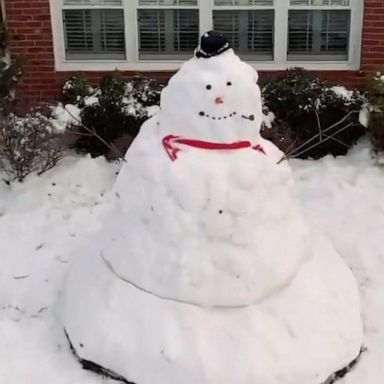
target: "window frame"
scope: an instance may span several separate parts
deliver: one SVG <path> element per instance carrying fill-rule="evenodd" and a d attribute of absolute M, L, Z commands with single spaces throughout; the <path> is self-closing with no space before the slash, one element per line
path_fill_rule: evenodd
<path fill-rule="evenodd" d="M 309 70 L 360 70 L 361 59 L 364 2 L 360 0 L 350 0 L 350 6 L 290 5 L 290 0 L 274 0 L 275 23 L 274 30 L 274 51 L 273 60 L 259 61 L 246 61 L 257 70 L 284 70 L 290 67 L 297 66 L 303 67 Z M 288 61 L 288 14 L 290 9 L 303 9 L 307 10 L 316 9 L 333 10 L 342 9 L 351 11 L 350 24 L 350 37 L 347 61 L 314 61 L 310 60 Z M 126 60 L 66 60 L 65 55 L 65 42 L 62 15 L 62 9 L 87 9 L 91 7 L 85 5 L 63 6 L 63 0 L 49 0 L 50 5 L 55 63 L 56 71 L 111 71 L 115 70 L 128 71 L 173 71 L 178 69 L 185 60 L 139 60 L 139 38 L 137 16 L 137 9 L 140 8 L 138 0 L 122 0 L 122 6 L 112 6 L 96 5 L 90 8 L 95 9 L 123 9 L 125 24 L 125 40 Z M 214 6 L 214 0 L 198 0 L 200 35 L 213 28 L 213 9 L 219 9 L 272 9 L 267 6 Z M 175 6 L 163 6 L 160 8 L 175 8 Z M 181 9 L 189 7 L 177 6 Z"/>
<path fill-rule="evenodd" d="M 139 18 L 139 11 L 142 10 L 192 10 L 197 11 L 200 18 L 200 0 L 195 0 L 197 5 L 191 5 L 179 6 L 171 5 L 167 6 L 161 5 L 156 5 L 150 6 L 144 5 L 140 5 L 140 0 L 134 0 L 137 1 L 136 12 L 136 21 L 137 23 L 135 31 L 137 36 L 136 35 L 137 46 L 136 48 L 137 54 L 136 58 L 138 62 L 153 62 L 160 61 L 160 62 L 181 61 L 182 62 L 186 60 L 187 54 L 180 54 L 180 59 L 175 57 L 176 55 L 171 54 L 167 59 L 167 53 L 159 54 L 158 60 L 155 59 L 156 55 L 153 55 L 154 58 L 147 58 L 149 59 L 140 58 L 140 37 L 138 20 Z M 201 31 L 200 20 L 199 21 L 199 39 L 201 35 Z M 146 54 L 149 56 L 152 54 Z M 146 55 L 145 52 L 143 55 Z"/>

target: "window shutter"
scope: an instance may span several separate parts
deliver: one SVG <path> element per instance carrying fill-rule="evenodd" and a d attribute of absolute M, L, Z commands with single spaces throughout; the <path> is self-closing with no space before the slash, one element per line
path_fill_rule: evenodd
<path fill-rule="evenodd" d="M 139 40 L 139 55 L 141 59 L 182 59 L 190 57 L 198 44 L 199 36 L 199 11 L 196 9 L 138 9 L 138 16 Z M 183 0 L 179 0 L 178 4 L 183 3 Z M 146 2 L 145 0 L 141 0 L 141 2 Z"/>
<path fill-rule="evenodd" d="M 214 10 L 214 30 L 221 33 L 227 37 L 235 51 L 240 54 L 243 58 L 253 60 L 268 60 L 272 59 L 273 55 L 274 25 L 274 10 Z"/>
<path fill-rule="evenodd" d="M 288 55 L 290 60 L 301 60 L 305 58 L 308 60 L 346 60 L 348 56 L 349 35 L 350 23 L 350 10 L 289 10 L 289 17 Z"/>
<path fill-rule="evenodd" d="M 123 11 L 119 9 L 64 9 L 63 16 L 65 37 L 66 55 L 67 59 L 125 59 L 124 21 Z"/>

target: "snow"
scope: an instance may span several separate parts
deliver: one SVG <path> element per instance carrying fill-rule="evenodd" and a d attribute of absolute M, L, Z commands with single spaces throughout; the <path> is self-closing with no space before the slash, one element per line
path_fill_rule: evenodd
<path fill-rule="evenodd" d="M 310 234 L 297 211 L 296 205 L 292 200 L 293 191 L 290 182 L 291 175 L 286 163 L 281 166 L 275 164 L 282 154 L 271 160 L 269 148 L 264 144 L 267 156 L 249 149 L 223 155 L 209 151 L 185 150 L 177 161 L 171 162 L 161 145 L 161 136 L 151 136 L 153 122 L 149 122 L 144 129 L 146 133 L 138 139 L 128 153 L 115 188 L 117 196 L 115 206 L 107 225 L 104 242 L 100 246 L 105 256 L 119 273 L 125 278 L 162 296 L 207 305 L 245 305 L 265 297 L 287 283 L 310 254 Z M 278 242 L 270 242 L 269 235 L 272 231 L 281 234 L 288 225 L 292 226 L 289 238 L 284 237 Z M 247 165 L 247 169 L 239 173 L 239 161 Z M 142 233 L 150 234 L 143 245 Z M 273 268 L 274 264 L 283 264 L 280 268 Z M 258 199 L 250 199 L 249 194 L 255 195 Z M 126 231 L 128 216 L 130 229 Z M 156 171 L 151 167 L 156 162 Z M 259 257 L 254 257 L 257 248 Z M 129 255 L 123 250 L 130 249 Z M 274 177 L 268 172 L 274 172 Z"/>
<path fill-rule="evenodd" d="M 61 329 L 53 314 L 58 292 L 73 257 L 73 250 L 84 244 L 91 235 L 99 230 L 111 205 L 111 190 L 115 178 L 116 166 L 99 159 L 68 157 L 58 167 L 39 177 L 32 176 L 22 184 L 15 184 L 11 187 L 0 183 L 0 228 L 2 268 L 0 274 L 0 384 L 48 383 L 59 384 L 100 384 L 108 382 L 81 369 L 71 354 Z M 359 283 L 361 301 L 366 338 L 364 344 L 368 349 L 358 366 L 339 384 L 378 384 L 384 379 L 384 303 L 382 299 L 384 288 L 384 249 L 382 243 L 382 229 L 384 225 L 384 206 L 382 200 L 382 192 L 384 188 L 384 168 L 376 167 L 370 156 L 368 146 L 364 144 L 351 152 L 347 157 L 327 158 L 316 161 L 292 160 L 293 172 L 307 219 L 331 238 L 336 248 L 352 269 Z"/>
<path fill-rule="evenodd" d="M 163 299 L 144 292 L 116 277 L 106 266 L 104 261 L 92 252 L 85 257 L 80 258 L 70 274 L 61 308 L 64 321 L 74 347 L 83 358 L 98 362 L 136 383 L 212 383 L 223 382 L 244 384 L 259 383 L 281 383 L 288 384 L 323 383 L 331 373 L 342 368 L 358 355 L 361 345 L 361 331 L 354 277 L 330 247 L 324 246 L 324 239 L 319 238 L 315 248 L 319 251 L 300 271 L 288 288 L 257 306 L 222 309 L 201 307 Z M 95 317 L 95 308 L 101 309 Z"/>
<path fill-rule="evenodd" d="M 174 384 L 211 383 L 320 384 L 331 374 L 349 364 L 358 354 L 363 341 L 358 293 L 360 287 L 367 351 L 358 367 L 344 380 L 344 384 L 376 384 L 382 380 L 384 310 L 381 298 L 383 263 L 382 232 L 384 209 L 380 199 L 383 188 L 383 169 L 373 165 L 366 147 L 360 147 L 345 158 L 314 161 L 291 161 L 293 172 L 287 162 L 276 164 L 282 153 L 258 135 L 262 119 L 260 91 L 256 83 L 258 75 L 230 51 L 208 61 L 193 59 L 185 64 L 164 90 L 159 111 L 146 123 L 129 150 L 115 183 L 116 165 L 84 157 L 69 156 L 55 169 L 40 177 L 31 174 L 24 183 L 0 186 L 0 225 L 2 265 L 0 281 L 0 383 L 100 383 L 104 380 L 81 370 L 72 356 L 64 336 L 64 326 L 78 354 L 141 384 L 163 383 Z M 234 143 L 244 144 L 240 148 L 227 150 Z M 215 145 L 214 152 L 203 148 L 208 145 Z M 216 148 L 227 144 L 225 153 Z"/>
<path fill-rule="evenodd" d="M 291 280 L 305 260 L 311 256 L 311 233 L 302 219 L 295 202 L 290 170 L 287 163 L 276 165 L 283 153 L 260 137 L 261 109 L 260 89 L 256 83 L 257 73 L 242 61 L 230 50 L 219 57 L 208 60 L 194 59 L 188 61 L 170 81 L 161 96 L 161 112 L 145 123 L 126 156 L 126 162 L 121 171 L 115 187 L 116 203 L 103 231 L 98 237 L 99 249 L 117 272 L 126 279 L 163 297 L 205 305 L 230 306 L 247 305 L 263 298 L 280 289 Z M 162 140 L 169 135 L 182 135 L 187 138 L 208 139 L 224 143 L 244 139 L 263 147 L 266 154 L 249 149 L 221 152 L 182 147 L 178 161 L 172 162 L 163 147 Z M 274 232 L 282 237 L 280 242 L 270 242 L 269 235 Z M 242 118 L 254 112 L 254 120 Z M 218 95 L 224 102 L 219 104 L 214 103 Z M 289 236 L 285 235 L 287 225 L 292 228 Z M 142 239 L 143 233 L 149 234 L 144 245 Z M 126 231 L 128 216 L 130 229 Z M 185 87 L 193 81 L 194 87 Z"/>
<path fill-rule="evenodd" d="M 13 183 L 11 187 L 4 183 L 0 184 L 0 253 L 1 257 L 0 280 L 0 384 L 47 383 L 71 384 L 76 382 L 85 384 L 100 383 L 99 379 L 88 373 L 81 371 L 69 352 L 62 330 L 53 314 L 53 308 L 65 274 L 76 249 L 88 239 L 89 235 L 100 229 L 102 218 L 108 207 L 108 192 L 115 177 L 115 166 L 100 159 L 96 159 L 68 156 L 53 170 L 39 177 L 32 175 L 23 183 Z"/>
<path fill-rule="evenodd" d="M 353 96 L 353 91 L 351 90 L 346 89 L 344 86 L 334 86 L 330 88 L 335 94 L 347 100 L 351 100 L 351 99 Z"/>
<path fill-rule="evenodd" d="M 271 143 L 261 138 L 259 130 L 263 118 L 260 92 L 255 71 L 229 50 L 208 60 L 193 58 L 185 63 L 164 89 L 160 99 L 161 110 L 145 123 L 128 151 L 113 190 L 113 205 L 102 228 L 88 244 L 77 251 L 80 256 L 71 269 L 59 302 L 59 316 L 79 356 L 111 370 L 135 383 L 208 384 L 222 382 L 278 384 L 318 384 L 326 381 L 331 374 L 345 367 L 358 356 L 363 340 L 357 284 L 351 272 L 329 242 L 310 227 L 303 215 L 297 199 L 291 170 L 287 162 L 277 163 L 283 154 Z M 252 363 L 257 355 L 257 364 Z"/>
<path fill-rule="evenodd" d="M 152 105 L 154 106 L 149 106 L 145 108 L 147 113 L 148 117 L 152 117 L 153 116 L 160 111 L 160 107 L 156 105 Z"/>
<path fill-rule="evenodd" d="M 254 69 L 239 59 L 231 49 L 222 54 L 203 62 L 199 59 L 194 58 L 184 63 L 176 75 L 171 78 L 166 88 L 162 91 L 160 104 L 161 110 L 159 117 L 163 122 L 162 134 L 175 134 L 175 128 L 178 134 L 183 135 L 193 134 L 201 140 L 223 141 L 228 142 L 239 140 L 248 140 L 254 142 L 260 139 L 259 128 L 263 117 L 261 101 L 260 90 L 257 84 L 258 76 Z M 215 104 L 215 99 L 219 97 L 223 100 L 222 104 Z M 253 122 L 246 119 L 253 113 Z M 237 129 L 232 128 L 235 121 Z M 212 123 L 216 120 L 216 124 Z"/>
<path fill-rule="evenodd" d="M 275 114 L 273 112 L 269 111 L 268 110 L 267 114 L 263 114 L 263 122 L 267 128 L 272 128 L 272 123 L 274 122 L 275 118 Z"/>
<path fill-rule="evenodd" d="M 52 118 L 51 122 L 55 129 L 59 132 L 63 132 L 68 126 L 72 124 L 77 125 L 81 122 L 81 110 L 76 106 L 72 104 L 67 104 L 64 106 L 61 102 L 57 106 L 52 109 Z"/>
<path fill-rule="evenodd" d="M 336 249 L 345 259 L 357 278 L 359 285 L 364 325 L 366 338 L 365 343 L 367 350 L 356 370 L 342 381 L 343 384 L 370 384 L 381 383 L 384 379 L 384 368 L 382 364 L 384 360 L 384 302 L 381 295 L 384 290 L 384 254 L 383 239 L 384 217 L 384 206 L 382 198 L 382 192 L 384 185 L 384 168 L 373 165 L 377 162 L 370 154 L 369 146 L 364 143 L 353 150 L 349 156 L 336 159 L 329 157 L 317 162 L 309 161 L 292 161 L 296 181 L 300 192 L 299 196 L 304 206 L 307 218 L 325 234 L 331 239 Z"/>
<path fill-rule="evenodd" d="M 359 120 L 360 124 L 361 124 L 366 128 L 368 128 L 370 115 L 369 109 L 367 105 L 364 105 L 360 111 L 359 114 Z"/>
<path fill-rule="evenodd" d="M 84 105 L 87 106 L 97 105 L 99 102 L 99 98 L 96 96 L 88 96 L 84 98 Z"/>

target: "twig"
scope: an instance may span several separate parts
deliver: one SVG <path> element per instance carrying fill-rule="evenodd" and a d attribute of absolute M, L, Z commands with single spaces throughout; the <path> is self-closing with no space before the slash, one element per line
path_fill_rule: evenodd
<path fill-rule="evenodd" d="M 319 139 L 321 142 L 322 138 L 322 129 L 319 116 L 316 109 L 314 111 L 316 118 L 319 131 Z"/>
<path fill-rule="evenodd" d="M 297 152 L 301 150 L 301 149 L 305 147 L 314 140 L 319 137 L 319 134 L 316 134 L 298 147 L 291 151 L 292 152 L 288 152 L 276 163 L 279 164 L 293 155 L 297 156 Z M 359 111 L 351 111 L 342 118 L 342 119 L 328 127 L 324 130 L 323 129 L 322 134 L 324 134 L 328 132 L 342 123 L 351 115 L 354 113 L 359 113 Z M 318 141 L 315 145 L 311 146 L 311 149 L 322 143 L 322 141 Z M 336 134 L 332 134 L 331 136 L 327 136 L 327 140 L 332 137 Z"/>
<path fill-rule="evenodd" d="M 330 136 L 325 136 L 327 137 L 309 147 L 304 149 L 304 150 L 295 154 L 294 156 L 297 157 L 316 147 L 316 146 L 325 142 L 333 138 L 333 136 L 334 136 L 340 133 L 346 129 L 351 126 L 350 122 L 349 124 L 344 127 L 343 127 Z"/>
<path fill-rule="evenodd" d="M 319 130 L 319 139 L 321 142 L 322 138 L 322 129 L 320 119 L 317 110 L 314 110 L 314 111 L 316 118 Z M 324 136 L 329 137 L 330 137 L 330 139 L 348 148 L 348 145 L 340 140 L 334 137 L 327 135 Z"/>
<path fill-rule="evenodd" d="M 331 140 L 336 142 L 340 144 L 341 145 L 342 145 L 347 148 L 349 148 L 349 146 L 347 144 L 340 140 L 335 137 L 329 136 L 330 135 L 325 135 L 325 137 L 327 137 L 331 139 Z"/>
<path fill-rule="evenodd" d="M 25 279 L 29 277 L 31 275 L 21 275 L 19 276 L 13 276 L 13 279 L 18 280 Z"/>
<path fill-rule="evenodd" d="M 286 153 L 289 153 L 295 146 L 297 142 L 298 138 L 297 135 L 296 137 L 288 147 L 286 150 Z"/>
<path fill-rule="evenodd" d="M 108 148 L 113 151 L 116 155 L 124 161 L 126 161 L 123 156 L 120 152 L 114 145 L 107 142 L 99 135 L 98 135 L 94 129 L 91 129 L 84 124 L 75 116 L 68 110 L 66 106 L 64 106 L 64 110 L 71 116 L 71 118 L 78 122 L 89 134 L 94 136 L 99 140 Z"/>

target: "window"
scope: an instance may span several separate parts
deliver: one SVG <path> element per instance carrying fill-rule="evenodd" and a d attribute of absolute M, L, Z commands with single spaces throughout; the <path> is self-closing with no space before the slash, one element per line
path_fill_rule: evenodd
<path fill-rule="evenodd" d="M 214 0 L 215 8 L 213 12 L 213 29 L 221 33 L 226 36 L 235 50 L 246 60 L 273 60 L 274 18 L 273 0 Z M 256 5 L 261 9 L 254 9 Z"/>
<path fill-rule="evenodd" d="M 364 2 L 360 0 L 50 0 L 56 65 L 58 70 L 153 70 L 176 70 L 183 61 L 192 56 L 202 34 L 213 29 L 225 35 L 236 52 L 257 69 L 274 70 L 283 70 L 291 66 L 300 66 L 314 70 L 329 69 L 338 70 L 359 69 L 361 49 L 361 39 Z"/>
<path fill-rule="evenodd" d="M 62 12 L 65 41 L 65 51 L 66 59 L 70 60 L 87 59 L 125 59 L 124 17 L 124 13 L 122 7 L 122 0 L 64 0 L 64 8 Z M 111 9 L 110 6 L 117 6 L 117 9 Z M 102 9 L 97 7 L 102 5 Z"/>
<path fill-rule="evenodd" d="M 326 9 L 289 9 L 288 60 L 314 60 L 319 61 L 326 60 L 347 61 L 348 57 L 350 36 L 350 27 L 351 13 L 348 0 L 322 0 L 318 1 L 314 0 L 310 1 L 306 0 L 291 0 L 291 5 L 304 5 L 307 7 L 313 5 Z M 338 9 L 342 7 L 347 9 Z M 331 8 L 336 5 L 335 9 Z"/>
<path fill-rule="evenodd" d="M 156 59 L 185 59 L 191 56 L 199 41 L 199 13 L 197 0 L 139 0 L 138 17 L 139 53 L 139 58 L 145 60 Z"/>

